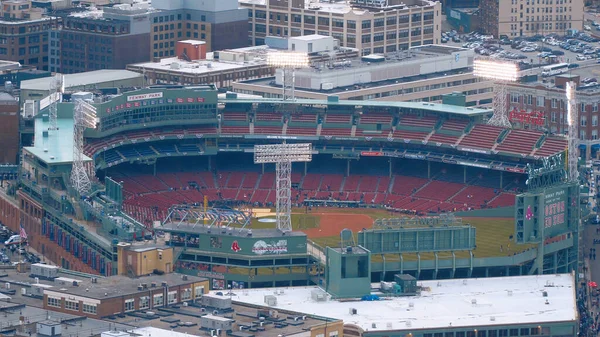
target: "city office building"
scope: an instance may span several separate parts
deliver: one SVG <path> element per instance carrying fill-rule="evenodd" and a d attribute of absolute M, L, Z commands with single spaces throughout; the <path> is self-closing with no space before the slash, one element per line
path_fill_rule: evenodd
<path fill-rule="evenodd" d="M 202 1 L 186 0 L 154 0 L 151 5 L 160 12 L 152 13 L 151 30 L 151 51 L 150 55 L 155 61 L 165 57 L 180 56 L 175 54 L 177 41 L 193 39 L 205 41 L 207 51 L 221 50 L 248 46 L 248 22 L 248 9 L 240 8 L 237 0 Z"/>
<path fill-rule="evenodd" d="M 59 34 L 60 46 L 60 66 L 56 66 L 56 72 L 71 73 L 105 69 L 124 69 L 128 63 L 142 62 L 149 60 L 150 42 L 150 14 L 153 10 L 148 3 L 138 3 L 131 5 L 127 4 L 117 5 L 99 10 L 92 10 L 73 14 L 65 18 L 62 30 L 54 33 Z"/>
<path fill-rule="evenodd" d="M 467 49 L 438 45 L 411 48 L 407 51 L 388 54 L 387 56 L 371 55 L 358 58 L 348 58 L 343 61 L 330 60 L 313 63 L 311 67 L 297 70 L 295 76 L 295 96 L 299 98 L 324 99 L 331 95 L 336 95 L 345 100 L 417 101 L 441 102 L 444 94 L 459 91 L 466 95 L 466 105 L 471 106 L 490 104 L 493 96 L 493 82 L 473 76 L 472 71 L 474 52 Z M 277 69 L 275 78 L 267 78 L 233 83 L 233 92 L 276 98 L 282 96 L 282 71 Z"/>
<path fill-rule="evenodd" d="M 31 1 L 25 0 L 13 0 L 3 2 L 0 6 L 0 59 L 7 61 L 13 61 L 18 62 L 22 65 L 36 67 L 43 70 L 48 70 L 48 32 L 53 29 L 59 26 L 60 19 L 43 15 L 41 9 L 36 8 L 32 8 Z"/>
<path fill-rule="evenodd" d="M 243 0 L 239 3 L 250 10 L 249 17 L 250 32 L 249 41 L 254 45 L 263 45 L 266 36 L 292 37 L 315 34 L 331 36 L 340 41 L 340 46 L 360 49 L 363 56 L 373 53 L 383 54 L 407 49 L 414 46 L 440 43 L 441 34 L 441 4 L 436 1 L 411 0 L 407 1 L 392 0 L 388 1 L 346 1 L 312 2 L 301 0 L 288 1 L 266 0 Z"/>
<path fill-rule="evenodd" d="M 512 38 L 520 36 L 547 35 L 552 33 L 564 35 L 571 29 L 582 30 L 583 24 L 584 4 L 583 0 L 502 0 L 480 0 L 480 12 L 481 30 L 486 34 L 492 35 L 497 38 L 504 37 Z"/>

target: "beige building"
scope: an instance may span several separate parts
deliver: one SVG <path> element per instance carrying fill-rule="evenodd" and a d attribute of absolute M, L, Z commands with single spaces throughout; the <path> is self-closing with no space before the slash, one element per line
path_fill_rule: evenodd
<path fill-rule="evenodd" d="M 297 70 L 295 74 L 295 97 L 326 100 L 329 95 L 336 95 L 341 100 L 414 101 L 441 102 L 444 94 L 459 92 L 466 94 L 467 106 L 477 106 L 490 104 L 493 96 L 493 83 L 474 76 L 472 72 L 474 50 L 437 45 L 412 48 L 408 51 L 391 54 L 386 57 L 374 55 L 338 62 L 314 62 L 310 68 Z M 269 78 L 233 83 L 233 92 L 277 98 L 282 96 L 282 83 L 281 70 L 277 70 L 275 78 Z"/>
<path fill-rule="evenodd" d="M 340 46 L 360 49 L 363 56 L 373 53 L 389 53 L 407 49 L 414 46 L 439 43 L 441 36 L 441 5 L 438 1 L 418 0 L 382 0 L 342 1 L 310 2 L 306 0 L 241 0 L 240 5 L 249 9 L 250 41 L 252 45 L 263 45 L 266 36 L 291 37 L 316 34 L 330 36 L 340 41 Z"/>
<path fill-rule="evenodd" d="M 547 35 L 553 33 L 564 35 L 570 29 L 582 30 L 584 19 L 584 0 L 480 0 L 480 8 L 481 28 L 484 33 L 492 35 L 497 38 L 504 36 L 512 38 L 520 36 Z"/>

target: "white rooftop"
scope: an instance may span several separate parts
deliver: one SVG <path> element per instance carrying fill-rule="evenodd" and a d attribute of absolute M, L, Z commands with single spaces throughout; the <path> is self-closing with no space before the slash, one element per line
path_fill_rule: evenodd
<path fill-rule="evenodd" d="M 464 327 L 489 325 L 528 324 L 561 321 L 574 321 L 578 319 L 574 276 L 570 274 L 557 274 L 513 277 L 427 281 L 419 281 L 417 284 L 425 288 L 419 296 L 405 297 L 385 297 L 379 293 L 380 301 L 348 301 L 340 302 L 332 299 L 322 302 L 315 302 L 311 297 L 311 292 L 318 287 L 300 287 L 284 288 L 283 294 L 277 295 L 277 304 L 274 308 L 307 314 L 343 320 L 345 324 L 356 324 L 366 331 L 385 330 L 441 329 L 449 327 Z M 274 294 L 273 289 L 245 289 L 235 291 L 231 300 L 256 305 L 265 305 L 264 296 Z M 350 314 L 351 309 L 357 309 L 357 315 Z M 543 296 L 544 290 L 549 296 Z"/>
<path fill-rule="evenodd" d="M 106 69 L 72 74 L 64 74 L 64 80 L 65 88 L 84 86 L 109 82 L 115 83 L 116 81 L 140 78 L 144 75 L 132 71 L 116 69 Z M 49 91 L 51 81 L 55 78 L 53 76 L 23 81 L 21 83 L 21 90 L 34 90 Z M 116 86 L 121 85 L 116 82 Z"/>
<path fill-rule="evenodd" d="M 205 41 L 195 40 L 181 40 L 183 41 L 179 41 L 179 42 L 187 44 L 198 45 L 206 44 L 206 42 Z"/>

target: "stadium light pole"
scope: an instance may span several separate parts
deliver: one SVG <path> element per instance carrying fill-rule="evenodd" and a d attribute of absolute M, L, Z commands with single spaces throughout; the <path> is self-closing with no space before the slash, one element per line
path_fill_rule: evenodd
<path fill-rule="evenodd" d="M 475 59 L 473 65 L 473 72 L 474 76 L 494 81 L 493 115 L 488 122 L 488 124 L 505 128 L 511 128 L 512 126 L 508 118 L 507 89 L 507 84 L 510 82 L 514 82 L 517 80 L 519 71 L 517 64 L 510 62 L 503 62 L 495 60 L 483 59 Z"/>
<path fill-rule="evenodd" d="M 577 182 L 579 176 L 578 167 L 579 138 L 578 131 L 578 112 L 576 104 L 576 84 L 573 82 L 566 82 L 566 90 L 568 121 L 568 157 L 569 181 L 573 182 Z"/>
<path fill-rule="evenodd" d="M 307 53 L 293 52 L 286 51 L 284 52 L 272 52 L 267 54 L 267 64 L 270 66 L 281 69 L 282 73 L 282 78 L 283 100 L 295 100 L 295 95 L 294 91 L 295 87 L 295 70 L 310 67 L 309 58 Z"/>
<path fill-rule="evenodd" d="M 85 129 L 90 128 L 95 129 L 97 122 L 96 108 L 90 104 L 81 99 L 77 99 L 75 103 L 74 116 L 73 160 L 70 180 L 73 187 L 79 194 L 81 196 L 89 192 L 91 188 L 91 182 L 85 167 L 83 158 L 84 156 L 84 141 L 83 141 Z"/>
<path fill-rule="evenodd" d="M 283 232 L 288 232 L 292 230 L 291 221 L 291 168 L 292 162 L 308 162 L 312 160 L 312 144 L 308 143 L 292 144 L 280 144 L 254 145 L 254 164 L 276 163 L 276 222 L 277 228 Z"/>
<path fill-rule="evenodd" d="M 49 126 L 48 131 L 54 131 L 58 130 L 57 121 L 57 115 L 58 105 L 59 101 L 62 101 L 62 95 L 64 92 L 64 76 L 61 74 L 56 74 L 52 79 L 50 83 L 50 92 L 49 97 L 50 101 L 49 110 Z"/>

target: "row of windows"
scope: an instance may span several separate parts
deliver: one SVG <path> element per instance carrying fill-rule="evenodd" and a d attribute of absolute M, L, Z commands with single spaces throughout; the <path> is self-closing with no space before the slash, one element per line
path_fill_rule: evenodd
<path fill-rule="evenodd" d="M 156 23 L 168 22 L 172 22 L 176 21 L 175 19 L 175 15 L 171 14 L 172 15 L 166 15 L 154 17 L 153 22 Z M 200 21 L 204 22 L 206 21 L 206 17 L 205 15 L 201 15 L 200 17 Z M 177 14 L 177 21 L 181 21 L 182 20 L 182 16 L 181 14 Z M 186 14 L 186 20 L 192 20 L 191 14 Z"/>
<path fill-rule="evenodd" d="M 537 326 L 539 327 L 527 328 L 515 328 L 509 329 L 487 330 L 477 330 L 477 329 L 466 331 L 462 331 L 441 333 L 427 333 L 423 334 L 423 337 L 510 337 L 527 336 L 550 335 L 550 328 L 544 328 Z"/>
<path fill-rule="evenodd" d="M 65 300 L 65 309 L 78 312 L 80 307 L 80 301 Z M 83 302 L 82 308 L 83 313 L 93 314 L 97 314 L 97 305 Z M 62 300 L 63 299 L 55 297 L 47 296 L 47 305 L 51 307 L 61 308 Z"/>
<path fill-rule="evenodd" d="M 526 105 L 534 105 L 538 107 L 544 107 L 546 100 L 544 96 L 522 95 L 515 93 L 510 93 L 510 99 L 511 103 L 522 103 Z M 551 108 L 559 108 L 566 109 L 566 101 L 554 98 L 550 100 Z M 579 108 L 581 112 L 587 111 L 587 103 L 580 103 Z M 592 104 L 592 112 L 598 112 L 599 108 L 598 104 Z"/>
<path fill-rule="evenodd" d="M 407 14 L 401 14 L 397 16 L 389 16 L 385 18 L 378 18 L 371 20 L 363 20 L 359 22 L 362 29 L 369 29 L 373 27 L 383 27 L 387 25 L 407 24 L 411 22 L 415 23 L 423 21 L 431 21 L 434 17 L 434 12 L 432 11 L 421 13 L 415 13 L 411 15 Z M 301 24 L 301 23 L 313 25 L 317 24 L 321 26 L 331 26 L 337 28 L 344 28 L 345 25 L 348 29 L 356 29 L 357 22 L 354 20 L 331 19 L 327 17 L 316 17 L 313 15 L 309 15 L 291 14 L 291 22 Z M 288 22 L 288 14 L 269 12 L 269 20 L 286 23 Z M 266 20 L 267 16 L 266 11 L 262 10 L 256 10 L 253 15 L 252 11 L 249 11 L 249 17 L 253 16 L 257 19 L 262 19 Z"/>

